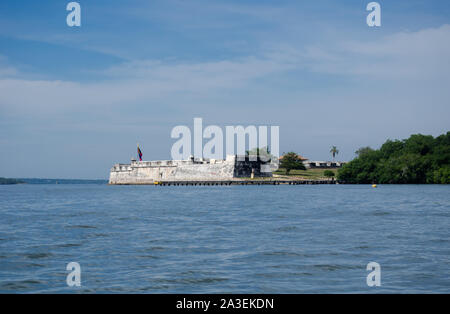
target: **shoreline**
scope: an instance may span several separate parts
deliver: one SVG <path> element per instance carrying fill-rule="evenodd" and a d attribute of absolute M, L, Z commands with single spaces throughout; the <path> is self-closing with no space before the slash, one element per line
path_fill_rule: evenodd
<path fill-rule="evenodd" d="M 329 184 L 327 185 L 336 184 L 340 184 L 334 180 L 274 180 L 246 179 L 240 180 L 205 180 L 173 181 L 156 181 L 152 183 L 123 183 L 107 184 L 112 186 L 115 185 L 143 185 L 166 186 L 216 186 L 245 185 L 308 185 Z"/>

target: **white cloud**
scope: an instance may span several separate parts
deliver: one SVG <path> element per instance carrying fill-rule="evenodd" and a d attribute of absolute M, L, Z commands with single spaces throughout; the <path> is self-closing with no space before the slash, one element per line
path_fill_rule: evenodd
<path fill-rule="evenodd" d="M 175 93 L 208 93 L 214 90 L 220 90 L 243 87 L 254 79 L 266 76 L 283 70 L 289 67 L 272 59 L 267 59 L 251 57 L 234 61 L 229 60 L 189 64 L 167 64 L 156 61 L 134 61 L 110 68 L 104 72 L 111 78 L 102 82 L 84 83 L 65 81 L 32 80 L 8 78 L 0 79 L 0 107 L 23 111 L 23 109 L 40 112 L 65 109 L 81 106 L 108 106 L 133 102 L 145 102 L 160 97 L 169 96 Z"/>
<path fill-rule="evenodd" d="M 13 77 L 17 75 L 18 75 L 18 70 L 14 67 L 8 64 L 8 58 L 4 56 L 0 55 L 0 79 L 2 78 L 9 77 Z"/>
<path fill-rule="evenodd" d="M 239 59 L 193 63 L 178 63 L 153 60 L 142 60 L 129 62 L 109 68 L 104 72 L 110 79 L 97 82 L 82 83 L 66 81 L 31 80 L 17 77 L 21 74 L 7 64 L 6 58 L 0 58 L 0 110 L 9 112 L 48 113 L 52 111 L 77 110 L 81 112 L 90 108 L 149 102 L 153 100 L 168 98 L 178 105 L 183 105 L 183 95 L 193 94 L 200 95 L 211 95 L 229 89 L 244 89 L 250 86 L 258 86 L 261 90 L 270 89 L 270 86 L 260 86 L 256 80 L 291 70 L 308 70 L 314 72 L 361 77 L 369 79 L 387 79 L 398 83 L 403 80 L 420 80 L 426 77 L 428 81 L 441 81 L 449 78 L 450 68 L 449 58 L 450 52 L 450 25 L 445 25 L 439 28 L 427 29 L 410 33 L 399 33 L 374 41 L 345 42 L 325 47 L 311 46 L 304 48 L 297 48 L 287 45 L 272 49 L 259 57 L 253 56 Z"/>
<path fill-rule="evenodd" d="M 376 79 L 413 80 L 417 79 L 438 80 L 449 79 L 450 71 L 450 25 L 444 25 L 438 28 L 423 29 L 417 32 L 401 32 L 377 40 L 371 41 L 345 42 L 333 47 L 309 47 L 305 56 L 310 59 L 309 68 L 316 72 L 346 75 L 357 75 Z"/>

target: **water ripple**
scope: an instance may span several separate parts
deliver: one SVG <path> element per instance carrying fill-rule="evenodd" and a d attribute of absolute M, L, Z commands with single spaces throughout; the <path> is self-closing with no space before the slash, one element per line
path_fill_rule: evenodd
<path fill-rule="evenodd" d="M 380 263 L 382 270 L 382 285 L 376 292 L 434 292 L 449 293 L 450 263 L 450 186 L 388 185 L 375 190 L 367 186 L 257 186 L 158 188 L 146 186 L 67 185 L 63 186 L 24 185 L 15 187 L 0 187 L 0 292 L 89 293 L 101 292 L 120 293 L 298 293 L 373 292 L 365 285 L 367 263 L 373 261 Z M 82 269 L 82 287 L 75 290 L 66 286 L 67 262 L 79 262 Z"/>

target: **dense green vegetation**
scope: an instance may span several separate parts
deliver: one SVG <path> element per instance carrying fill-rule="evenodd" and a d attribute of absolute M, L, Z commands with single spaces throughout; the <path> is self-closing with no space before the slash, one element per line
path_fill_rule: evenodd
<path fill-rule="evenodd" d="M 450 184 L 450 131 L 447 134 L 436 137 L 416 134 L 405 140 L 386 141 L 379 150 L 374 150 L 368 147 L 361 148 L 356 153 L 358 157 L 346 164 L 338 171 L 338 180 L 345 183 L 394 183 L 398 184 L 407 183 L 425 183 L 446 184 Z"/>
<path fill-rule="evenodd" d="M 19 184 L 24 183 L 23 181 L 15 179 L 4 178 L 0 177 L 0 185 L 13 184 Z"/>

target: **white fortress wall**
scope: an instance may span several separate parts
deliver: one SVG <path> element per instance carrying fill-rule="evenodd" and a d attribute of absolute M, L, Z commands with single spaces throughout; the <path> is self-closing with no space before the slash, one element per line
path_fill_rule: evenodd
<path fill-rule="evenodd" d="M 111 169 L 109 184 L 150 184 L 156 181 L 177 181 L 200 180 L 210 180 L 231 179 L 234 175 L 235 163 L 234 159 L 231 160 L 212 160 L 208 162 L 204 161 L 194 161 L 188 160 L 184 161 L 161 161 L 133 162 L 129 165 L 117 164 Z"/>
<path fill-rule="evenodd" d="M 156 181 L 213 181 L 228 180 L 240 177 L 272 177 L 271 172 L 264 172 L 260 170 L 267 165 L 259 160 L 253 161 L 249 160 L 248 156 L 241 159 L 231 155 L 225 160 L 217 160 L 213 159 L 207 160 L 177 160 L 155 161 L 145 161 L 139 162 L 132 160 L 131 164 L 116 164 L 111 168 L 109 184 L 152 184 Z"/>

